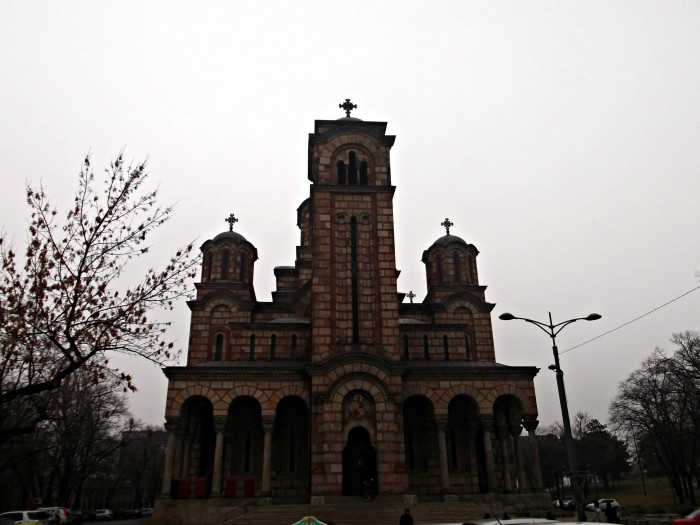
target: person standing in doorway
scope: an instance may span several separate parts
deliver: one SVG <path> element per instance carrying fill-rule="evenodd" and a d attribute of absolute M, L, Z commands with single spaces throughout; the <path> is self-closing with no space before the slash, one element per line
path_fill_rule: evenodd
<path fill-rule="evenodd" d="M 409 509 L 405 509 L 405 511 L 403 515 L 402 514 L 399 522 L 399 525 L 413 525 L 413 518 L 411 514 Z"/>

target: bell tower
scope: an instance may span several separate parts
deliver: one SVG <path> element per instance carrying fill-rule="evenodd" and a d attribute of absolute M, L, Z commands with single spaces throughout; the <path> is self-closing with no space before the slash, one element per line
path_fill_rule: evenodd
<path fill-rule="evenodd" d="M 313 285 L 312 311 L 311 315 L 313 360 L 320 361 L 338 353 L 356 350 L 381 353 L 390 358 L 398 358 L 398 315 L 393 216 L 393 198 L 395 187 L 391 185 L 390 153 L 395 137 L 385 134 L 387 124 L 382 122 L 365 122 L 349 115 L 356 106 L 347 100 L 339 106 L 346 111 L 346 117 L 334 121 L 322 120 L 315 122 L 315 132 L 309 135 L 309 168 L 308 177 L 311 181 L 311 241 L 313 253 L 312 279 Z"/>

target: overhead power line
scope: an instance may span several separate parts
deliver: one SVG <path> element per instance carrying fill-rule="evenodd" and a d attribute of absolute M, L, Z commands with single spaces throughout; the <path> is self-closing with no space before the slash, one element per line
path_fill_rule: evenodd
<path fill-rule="evenodd" d="M 681 295 L 649 311 L 604 333 L 570 348 L 566 350 L 559 352 L 560 355 L 566 353 L 603 337 L 639 320 L 682 298 L 699 289 L 700 289 L 700 285 Z"/>

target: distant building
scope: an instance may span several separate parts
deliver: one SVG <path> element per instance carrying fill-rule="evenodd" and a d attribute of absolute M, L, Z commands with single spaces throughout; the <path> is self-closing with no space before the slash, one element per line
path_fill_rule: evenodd
<path fill-rule="evenodd" d="M 419 303 L 397 290 L 390 149 L 396 137 L 385 134 L 387 124 L 348 116 L 341 119 L 317 121 L 308 142 L 310 195 L 296 210 L 300 239 L 294 265 L 275 268 L 276 286 L 271 302 L 257 301 L 252 279 L 258 254 L 254 244 L 232 229 L 237 219 L 229 216 L 229 229 L 202 244 L 202 272 L 195 299 L 187 303 L 192 311 L 187 366 L 165 368 L 169 380 L 166 414 L 168 437 L 162 496 L 176 498 L 270 498 L 276 502 L 309 500 L 318 504 L 329 497 L 357 495 L 366 480 L 371 480 L 380 495 L 414 495 L 418 498 L 542 491 L 534 432 L 538 422 L 533 379 L 539 370 L 531 366 L 507 366 L 496 362 L 491 321 L 492 304 L 487 302 L 477 274 L 477 248 L 450 232 L 450 220 L 442 221 L 447 232 L 423 251 L 428 295 Z M 536 463 L 534 482 L 526 481 L 519 436 L 523 427 L 529 431 Z"/>

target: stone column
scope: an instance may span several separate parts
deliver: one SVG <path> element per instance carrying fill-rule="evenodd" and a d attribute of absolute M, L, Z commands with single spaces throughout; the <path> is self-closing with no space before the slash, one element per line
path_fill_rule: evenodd
<path fill-rule="evenodd" d="M 492 442 L 491 435 L 493 428 L 493 418 L 482 418 L 483 430 L 484 448 L 486 463 L 488 488 L 489 492 L 494 492 L 496 487 L 494 462 L 493 457 Z"/>
<path fill-rule="evenodd" d="M 511 470 L 509 456 L 509 449 L 508 444 L 510 440 L 510 434 L 507 423 L 506 416 L 504 411 L 497 411 L 495 419 L 495 432 L 499 443 L 501 455 L 502 488 L 504 493 L 508 493 L 512 492 Z"/>
<path fill-rule="evenodd" d="M 438 439 L 440 464 L 441 484 L 441 494 L 450 494 L 450 485 L 447 450 L 445 433 L 447 432 L 448 423 L 446 418 L 438 418 L 436 422 L 438 429 Z"/>
<path fill-rule="evenodd" d="M 222 480 L 223 458 L 224 439 L 225 419 L 216 418 L 214 422 L 214 427 L 216 431 L 216 435 L 213 470 L 211 494 L 212 497 L 220 497 L 222 493 Z"/>
<path fill-rule="evenodd" d="M 272 468 L 271 464 L 272 446 L 272 434 L 274 426 L 274 421 L 271 419 L 262 421 L 264 433 L 263 464 L 262 465 L 262 495 L 268 498 L 271 494 L 271 478 Z"/>
<path fill-rule="evenodd" d="M 537 437 L 535 431 L 539 423 L 535 416 L 523 416 L 523 426 L 528 432 L 528 436 L 532 460 L 532 469 L 534 477 L 534 487 L 535 491 L 541 491 L 543 487 Z"/>
<path fill-rule="evenodd" d="M 169 498 L 170 496 L 173 474 L 173 462 L 176 438 L 175 431 L 175 422 L 172 420 L 168 420 L 165 425 L 165 427 L 168 433 L 168 437 L 165 451 L 164 468 L 162 487 L 161 494 L 161 498 Z"/>
<path fill-rule="evenodd" d="M 525 473 L 520 442 L 520 435 L 522 431 L 522 427 L 519 425 L 510 428 L 512 440 L 516 472 L 518 485 L 518 493 L 526 492 L 526 482 Z"/>

